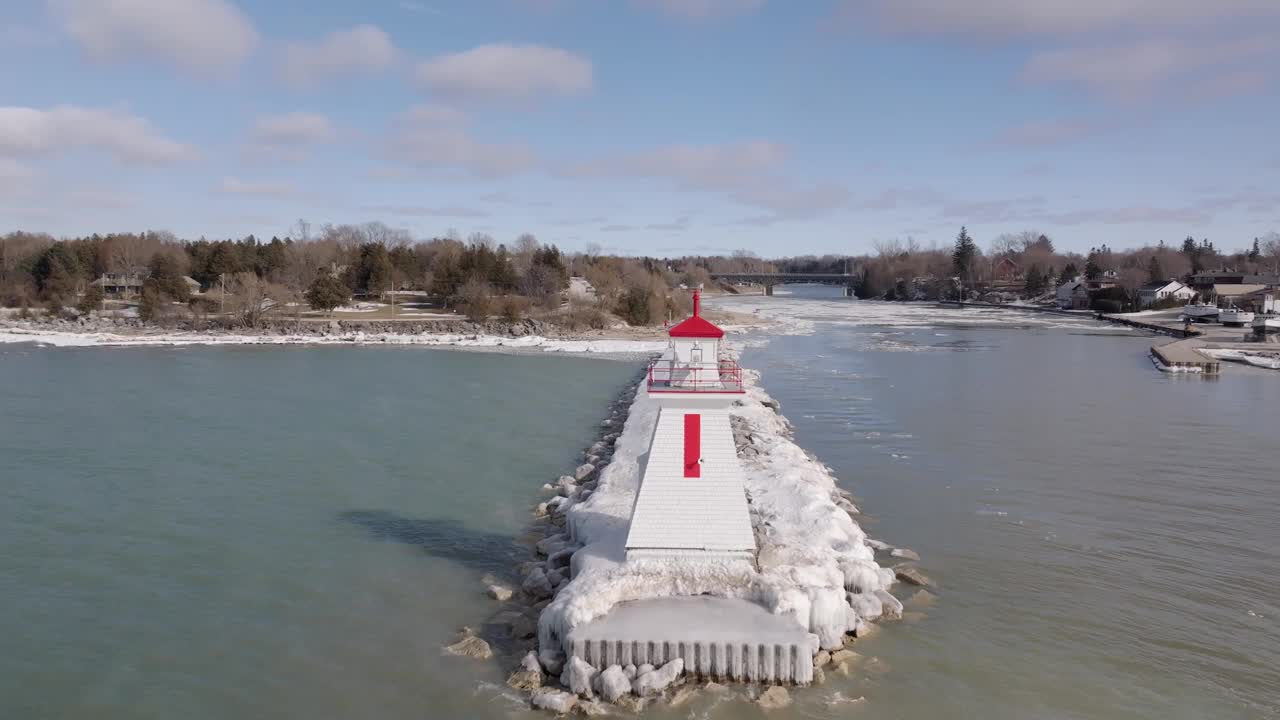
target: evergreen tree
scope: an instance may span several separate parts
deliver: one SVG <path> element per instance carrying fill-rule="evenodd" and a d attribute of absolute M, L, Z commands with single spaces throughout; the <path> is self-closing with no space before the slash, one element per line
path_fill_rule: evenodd
<path fill-rule="evenodd" d="M 1032 298 L 1038 296 L 1044 292 L 1046 288 L 1046 277 L 1041 271 L 1038 264 L 1032 264 L 1028 270 L 1025 277 L 1025 293 Z"/>
<path fill-rule="evenodd" d="M 305 298 L 311 308 L 328 312 L 350 300 L 350 290 L 340 279 L 328 272 L 320 272 L 308 288 L 305 294 Z"/>
<path fill-rule="evenodd" d="M 1078 268 L 1073 263 L 1069 262 L 1063 269 L 1058 278 L 1058 285 L 1062 285 L 1075 279 L 1079 274 Z"/>
<path fill-rule="evenodd" d="M 1250 261 L 1257 262 L 1261 255 L 1259 238 L 1255 237 L 1253 241 L 1252 247 L 1248 254 L 1248 258 Z"/>
<path fill-rule="evenodd" d="M 1095 248 L 1091 248 L 1088 258 L 1087 257 L 1084 273 L 1087 280 L 1095 280 L 1102 275 L 1103 271 L 1097 261 L 1100 252 Z"/>
<path fill-rule="evenodd" d="M 967 232 L 967 228 L 963 226 L 957 237 L 952 259 L 954 272 L 965 282 L 969 280 L 977 252 L 977 245 Z"/>
<path fill-rule="evenodd" d="M 1157 256 L 1153 255 L 1150 260 L 1148 266 L 1148 280 L 1152 283 L 1161 282 L 1167 279 L 1161 264 Z"/>

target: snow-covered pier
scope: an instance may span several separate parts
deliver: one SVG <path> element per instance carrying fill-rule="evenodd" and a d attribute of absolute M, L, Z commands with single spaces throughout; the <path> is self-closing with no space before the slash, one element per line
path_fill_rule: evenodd
<path fill-rule="evenodd" d="M 876 564 L 875 548 L 892 549 L 867 537 L 852 517 L 859 512 L 825 467 L 791 441 L 789 424 L 749 370 L 742 370 L 722 343 L 723 332 L 699 316 L 696 299 L 694 316 L 672 329 L 670 344 L 639 385 L 621 433 L 597 451 L 609 456 L 601 471 L 588 464 L 553 488 L 559 493 L 538 508 L 552 533 L 536 545 L 545 562 L 527 564 L 524 591 L 539 609 L 536 652 L 526 657 L 510 684 L 527 688 L 529 677 L 557 676 L 566 692 L 542 687 L 533 691 L 533 705 L 561 711 L 571 699 L 645 700 L 691 676 L 778 685 L 820 683 L 820 665 L 866 631 L 876 618 L 901 616 L 902 603 L 889 592 L 896 570 Z"/>

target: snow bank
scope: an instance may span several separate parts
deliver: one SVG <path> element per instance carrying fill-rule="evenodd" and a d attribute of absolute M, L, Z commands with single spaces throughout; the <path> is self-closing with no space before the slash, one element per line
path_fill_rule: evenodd
<path fill-rule="evenodd" d="M 539 644 L 544 655 L 561 653 L 570 629 L 604 615 L 618 603 L 635 600 L 703 594 L 754 601 L 776 615 L 788 615 L 815 634 L 823 647 L 840 647 L 844 636 L 864 620 L 845 598 L 848 592 L 871 594 L 894 583 L 894 571 L 879 566 L 863 532 L 850 515 L 855 509 L 828 470 L 791 441 L 789 422 L 773 409 L 776 405 L 759 385 L 759 373 L 743 371 L 747 394 L 730 411 L 749 447 L 740 451 L 758 546 L 758 570 L 740 563 L 624 564 L 624 545 L 629 521 L 660 407 L 639 387 L 622 432 L 616 442 L 612 459 L 585 500 L 575 493 L 557 506 L 564 515 L 567 535 L 562 544 L 576 549 L 570 562 L 571 579 L 539 617 Z"/>
<path fill-rule="evenodd" d="M 0 343 L 30 343 L 58 347 L 127 347 L 217 345 L 349 345 L 353 344 L 451 347 L 595 354 L 649 354 L 661 352 L 668 344 L 664 341 L 624 340 L 617 339 L 579 340 L 528 336 L 516 338 L 482 335 L 371 333 L 349 332 L 326 335 L 271 335 L 217 334 L 193 332 L 153 333 L 146 334 L 78 333 L 28 329 L 0 328 Z"/>
<path fill-rule="evenodd" d="M 1216 359 L 1247 364 L 1257 367 L 1267 369 L 1280 370 L 1280 355 L 1257 354 L 1239 350 L 1227 349 L 1217 349 L 1199 348 L 1200 352 Z"/>

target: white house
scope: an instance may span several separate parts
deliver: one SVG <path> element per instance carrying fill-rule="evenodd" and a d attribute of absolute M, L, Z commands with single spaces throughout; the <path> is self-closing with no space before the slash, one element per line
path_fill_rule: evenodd
<path fill-rule="evenodd" d="M 1141 307 L 1147 307 L 1171 297 L 1184 301 L 1189 301 L 1196 293 L 1194 289 L 1176 280 L 1167 280 L 1150 283 L 1139 289 L 1138 293 Z"/>

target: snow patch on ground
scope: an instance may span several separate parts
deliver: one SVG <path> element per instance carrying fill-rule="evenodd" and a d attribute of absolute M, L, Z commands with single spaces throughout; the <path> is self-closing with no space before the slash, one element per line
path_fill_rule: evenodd
<path fill-rule="evenodd" d="M 837 500 L 852 508 L 827 468 L 809 456 L 790 439 L 790 423 L 770 407 L 758 373 L 747 369 L 743 374 L 747 393 L 731 413 L 746 422 L 754 438 L 751 453 L 741 459 L 759 548 L 757 570 L 741 563 L 712 564 L 624 564 L 624 545 L 630 518 L 660 406 L 640 388 L 611 459 L 589 499 L 569 502 L 566 527 L 576 551 L 571 562 L 572 578 L 539 617 L 539 644 L 543 651 L 560 650 L 571 629 L 602 616 L 620 602 L 653 598 L 704 594 L 753 601 L 776 615 L 788 615 L 817 636 L 823 646 L 839 647 L 845 633 L 862 620 L 845 599 L 848 591 L 871 593 L 894 583 L 894 571 L 879 566 L 863 532 Z"/>
<path fill-rule="evenodd" d="M 137 347 L 215 345 L 378 345 L 450 347 L 588 354 L 610 354 L 645 355 L 662 352 L 667 346 L 667 341 L 601 339 L 597 340 L 578 340 L 529 336 L 517 338 L 481 335 L 409 334 L 349 332 L 325 336 L 311 335 L 257 335 L 193 333 L 180 332 L 143 334 L 81 333 L 23 329 L 0 328 L 0 344 L 27 343 L 57 347 Z"/>

